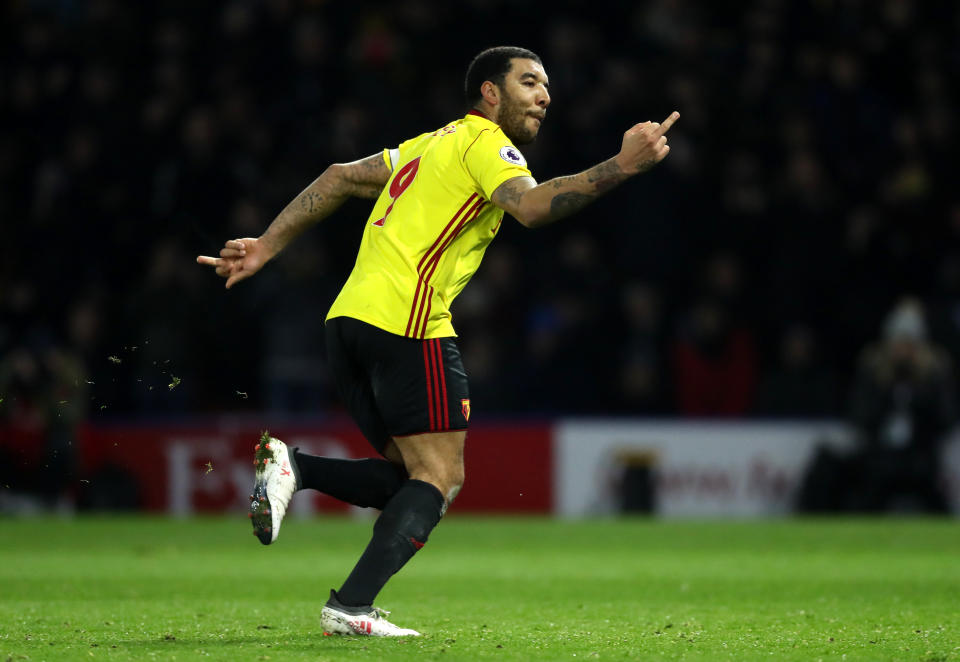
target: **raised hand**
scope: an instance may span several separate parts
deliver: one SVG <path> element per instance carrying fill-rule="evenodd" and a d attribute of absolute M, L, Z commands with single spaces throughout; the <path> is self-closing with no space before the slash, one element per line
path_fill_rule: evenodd
<path fill-rule="evenodd" d="M 679 117 L 679 113 L 674 111 L 662 123 L 652 122 L 645 122 L 637 124 L 625 132 L 621 149 L 616 158 L 618 164 L 625 173 L 641 173 L 647 171 L 666 157 L 670 149 L 665 135 Z"/>
<path fill-rule="evenodd" d="M 198 263 L 214 267 L 217 275 L 227 279 L 225 287 L 228 289 L 238 282 L 251 276 L 261 269 L 273 255 L 259 238 L 245 238 L 226 241 L 219 258 L 201 255 L 196 258 Z"/>

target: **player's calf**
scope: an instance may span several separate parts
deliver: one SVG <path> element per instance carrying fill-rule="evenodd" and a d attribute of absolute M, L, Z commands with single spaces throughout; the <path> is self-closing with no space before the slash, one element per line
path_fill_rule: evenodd
<path fill-rule="evenodd" d="M 419 480 L 411 479 L 406 482 L 381 513 L 374 526 L 373 535 L 366 549 L 338 593 L 340 599 L 345 605 L 358 606 L 371 605 L 380 591 L 390 578 L 404 566 L 427 542 L 429 535 L 442 517 L 445 503 L 443 496 L 434 485 Z"/>

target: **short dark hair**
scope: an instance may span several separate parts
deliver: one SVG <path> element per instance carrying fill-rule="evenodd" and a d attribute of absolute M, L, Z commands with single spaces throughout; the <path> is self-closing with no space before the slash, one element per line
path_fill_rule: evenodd
<path fill-rule="evenodd" d="M 480 89 L 483 83 L 488 80 L 499 86 L 503 86 L 506 74 L 510 71 L 511 60 L 515 58 L 530 59 L 542 65 L 540 57 L 528 49 L 511 46 L 499 46 L 484 50 L 473 59 L 467 69 L 464 88 L 465 100 L 469 106 L 474 106 L 481 100 L 482 96 Z"/>

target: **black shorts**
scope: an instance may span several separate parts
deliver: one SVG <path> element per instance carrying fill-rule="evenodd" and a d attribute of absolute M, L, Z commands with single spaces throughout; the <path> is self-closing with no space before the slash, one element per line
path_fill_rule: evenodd
<path fill-rule="evenodd" d="M 338 317 L 326 321 L 328 361 L 336 382 L 338 391 L 348 410 L 369 442 L 382 454 L 391 437 L 467 429 L 470 410 L 468 385 L 459 350 L 453 337 L 420 340 L 397 335 L 349 317 Z"/>

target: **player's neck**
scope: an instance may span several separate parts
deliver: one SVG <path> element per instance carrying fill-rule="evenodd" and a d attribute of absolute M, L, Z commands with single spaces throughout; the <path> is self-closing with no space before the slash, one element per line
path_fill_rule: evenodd
<path fill-rule="evenodd" d="M 486 107 L 482 104 L 471 109 L 467 114 L 477 115 L 493 122 L 499 124 L 496 117 L 495 108 Z"/>

